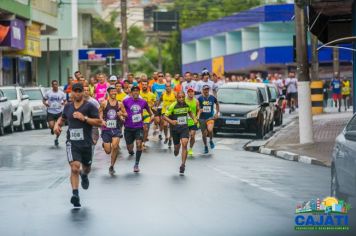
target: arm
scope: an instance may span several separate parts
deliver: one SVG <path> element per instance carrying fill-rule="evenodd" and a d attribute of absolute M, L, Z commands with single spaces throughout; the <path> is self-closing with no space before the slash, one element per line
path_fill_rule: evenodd
<path fill-rule="evenodd" d="M 100 106 L 98 110 L 99 114 L 99 118 L 103 120 L 103 111 L 104 111 L 107 104 L 106 105 L 106 101 L 104 101 L 100 103 Z"/>
<path fill-rule="evenodd" d="M 193 119 L 195 124 L 199 123 L 198 122 L 196 118 L 192 112 L 190 110 L 188 113 L 191 118 Z"/>
<path fill-rule="evenodd" d="M 217 100 L 218 99 L 215 99 L 216 109 L 216 113 L 214 117 L 214 119 L 217 119 L 219 117 L 220 109 L 219 104 Z"/>
<path fill-rule="evenodd" d="M 119 116 L 123 121 L 125 117 L 126 118 L 128 115 L 124 106 L 123 103 L 119 103 L 120 112 L 119 110 L 118 114 Z"/>
<path fill-rule="evenodd" d="M 64 122 L 65 122 L 65 119 L 62 115 L 57 121 L 54 126 L 54 130 L 53 130 L 55 134 L 59 136 L 61 134 L 62 130 L 61 128 Z"/>
<path fill-rule="evenodd" d="M 168 114 L 164 114 L 163 116 L 163 120 L 167 121 L 168 123 L 174 126 L 178 123 L 177 122 L 176 120 L 172 120 L 166 115 Z"/>
<path fill-rule="evenodd" d="M 43 98 L 43 101 L 42 101 L 45 106 L 48 107 L 49 107 L 49 105 L 47 101 L 48 99 L 48 94 L 46 93 Z"/>
<path fill-rule="evenodd" d="M 198 108 L 197 114 L 197 118 L 199 118 L 202 112 L 202 110 L 200 108 L 200 103 L 198 99 L 197 102 L 197 110 Z"/>

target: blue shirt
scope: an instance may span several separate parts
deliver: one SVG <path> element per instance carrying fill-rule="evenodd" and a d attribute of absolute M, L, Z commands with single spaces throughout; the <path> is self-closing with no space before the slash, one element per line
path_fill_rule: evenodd
<path fill-rule="evenodd" d="M 202 95 L 198 98 L 199 103 L 199 107 L 201 110 L 202 111 L 200 115 L 199 119 L 210 119 L 214 117 L 214 104 L 218 103 L 217 102 L 217 100 L 214 96 L 210 95 L 207 98 Z"/>
<path fill-rule="evenodd" d="M 158 100 L 159 100 L 163 92 L 165 91 L 166 85 L 165 83 L 161 84 L 157 83 L 154 83 L 152 86 L 152 92 L 156 94 L 157 101 Z"/>
<path fill-rule="evenodd" d="M 341 80 L 338 80 L 334 79 L 334 81 L 333 79 L 331 83 L 332 89 L 332 93 L 337 94 L 341 94 Z"/>

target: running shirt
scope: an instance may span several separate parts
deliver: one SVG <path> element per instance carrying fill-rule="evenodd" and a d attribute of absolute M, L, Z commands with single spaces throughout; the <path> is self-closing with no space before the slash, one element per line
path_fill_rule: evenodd
<path fill-rule="evenodd" d="M 103 120 L 106 121 L 106 126 L 102 126 L 102 130 L 108 130 L 119 129 L 121 126 L 119 117 L 117 114 L 120 110 L 118 101 L 115 102 L 117 103 L 113 106 L 111 105 L 109 101 L 107 101 L 107 104 L 103 112 Z"/>
<path fill-rule="evenodd" d="M 120 92 L 122 93 L 117 93 L 116 98 L 117 101 L 121 102 L 126 98 L 127 94 L 124 92 Z"/>
<path fill-rule="evenodd" d="M 177 93 L 182 91 L 182 84 L 177 84 L 174 88 L 174 92 L 176 92 Z"/>
<path fill-rule="evenodd" d="M 180 80 L 178 79 L 179 80 L 173 79 L 172 82 L 174 84 L 174 88 L 175 87 L 180 84 Z"/>
<path fill-rule="evenodd" d="M 182 83 L 182 89 L 185 94 L 187 93 L 188 88 L 193 88 L 194 92 L 196 90 L 196 86 L 197 82 L 193 80 L 189 82 L 187 81 L 186 81 Z"/>
<path fill-rule="evenodd" d="M 147 103 L 144 99 L 140 98 L 139 97 L 136 101 L 133 97 L 129 97 L 126 99 L 124 99 L 123 104 L 127 113 L 128 116 L 125 120 L 125 127 L 128 128 L 134 129 L 139 128 L 143 128 L 143 111 L 144 109 L 149 110 L 148 104 Z"/>
<path fill-rule="evenodd" d="M 189 106 L 191 111 L 196 118 L 197 115 L 197 101 L 199 101 L 195 98 L 194 97 L 191 101 L 189 98 L 185 98 L 185 101 L 188 106 Z M 188 126 L 190 127 L 195 125 L 194 121 L 189 115 L 188 120 Z"/>
<path fill-rule="evenodd" d="M 140 94 L 141 97 L 147 102 L 149 107 L 152 108 L 154 106 L 156 99 L 156 95 L 151 92 L 145 92 L 141 91 Z M 143 118 L 145 123 L 148 123 L 150 121 L 150 117 L 148 111 L 145 109 L 143 112 Z"/>
<path fill-rule="evenodd" d="M 89 93 L 91 97 L 94 97 L 95 93 L 95 85 L 93 85 L 89 84 L 88 88 L 89 86 Z"/>
<path fill-rule="evenodd" d="M 351 92 L 350 87 L 350 81 L 342 81 L 342 95 L 348 96 L 348 94 L 349 96 Z"/>
<path fill-rule="evenodd" d="M 80 147 L 86 147 L 91 148 L 92 144 L 92 126 L 87 123 L 74 118 L 73 113 L 77 111 L 90 118 L 99 119 L 98 109 L 92 104 L 84 100 L 84 103 L 76 110 L 73 103 L 67 103 L 64 108 L 62 115 L 62 117 L 68 121 L 67 140 L 71 142 L 71 144 Z"/>
<path fill-rule="evenodd" d="M 95 99 L 91 97 L 90 96 L 87 100 L 88 102 L 92 104 L 98 109 L 99 109 L 100 105 L 98 101 Z"/>
<path fill-rule="evenodd" d="M 217 104 L 217 100 L 214 96 L 210 95 L 207 98 L 201 95 L 198 99 L 199 103 L 199 107 L 202 112 L 201 113 L 199 119 L 203 119 L 205 120 L 213 118 L 214 114 L 214 104 Z"/>
<path fill-rule="evenodd" d="M 152 91 L 155 95 L 156 93 L 156 97 L 158 101 L 165 90 L 166 84 L 164 83 L 161 84 L 157 82 L 158 83 L 154 83 L 152 86 Z"/>
<path fill-rule="evenodd" d="M 196 85 L 195 90 L 197 94 L 201 94 L 202 93 L 202 89 L 204 85 L 208 85 L 209 87 L 209 93 L 212 94 L 213 94 L 213 90 L 215 90 L 215 86 L 213 81 L 210 80 L 206 81 L 207 82 L 200 80 L 202 81 L 199 81 Z"/>
<path fill-rule="evenodd" d="M 333 94 L 341 94 L 341 81 L 339 80 L 333 79 L 331 83 L 332 91 Z"/>
<path fill-rule="evenodd" d="M 162 95 L 162 112 L 165 113 L 165 112 L 170 106 L 172 104 L 176 101 L 176 97 L 174 93 L 174 92 L 170 91 L 172 92 L 168 95 L 167 91 L 166 93 L 165 91 Z"/>
<path fill-rule="evenodd" d="M 164 114 L 172 120 L 176 120 L 177 121 L 177 125 L 173 126 L 172 129 L 173 130 L 177 130 L 181 129 L 188 128 L 188 118 L 189 114 L 188 114 L 191 110 L 188 104 L 185 102 L 182 104 L 181 104 L 176 101 L 176 102 L 173 103 Z"/>
<path fill-rule="evenodd" d="M 55 93 L 52 89 L 48 91 L 47 91 L 44 97 L 44 99 L 48 101 L 49 108 L 48 106 L 47 112 L 53 114 L 58 114 L 62 112 L 63 108 L 63 103 L 66 99 L 66 95 L 61 91 L 59 90 L 56 92 Z"/>
<path fill-rule="evenodd" d="M 297 91 L 297 82 L 298 82 L 296 78 L 287 78 L 285 82 L 285 84 L 287 88 L 287 92 L 288 94 L 291 93 L 297 93 L 298 89 Z"/>
<path fill-rule="evenodd" d="M 105 84 L 98 83 L 95 88 L 95 97 L 99 102 L 103 102 L 101 101 L 105 100 L 106 92 L 107 94 L 107 89 L 109 85 L 108 83 L 103 83 Z"/>

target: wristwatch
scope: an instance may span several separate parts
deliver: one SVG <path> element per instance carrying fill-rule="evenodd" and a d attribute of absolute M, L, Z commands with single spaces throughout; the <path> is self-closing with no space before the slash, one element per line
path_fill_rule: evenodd
<path fill-rule="evenodd" d="M 88 116 L 85 116 L 84 118 L 84 122 L 87 122 L 88 118 Z"/>

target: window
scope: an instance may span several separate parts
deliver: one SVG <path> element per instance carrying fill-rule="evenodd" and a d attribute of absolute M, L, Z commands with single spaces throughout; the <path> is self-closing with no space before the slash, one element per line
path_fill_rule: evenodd
<path fill-rule="evenodd" d="M 355 115 L 348 124 L 346 128 L 346 131 L 356 131 L 356 115 Z"/>
<path fill-rule="evenodd" d="M 276 99 L 277 100 L 278 99 L 277 92 L 276 88 L 274 87 L 268 87 L 271 95 L 271 99 Z"/>
<path fill-rule="evenodd" d="M 268 101 L 267 96 L 266 89 L 264 88 L 258 88 L 261 93 L 263 97 L 263 102 L 267 102 Z"/>
<path fill-rule="evenodd" d="M 231 104 L 252 105 L 258 105 L 258 99 L 256 90 L 250 89 L 233 89 L 226 88 L 222 89 L 219 89 L 217 95 L 218 100 L 220 103 Z"/>
<path fill-rule="evenodd" d="M 17 94 L 16 89 L 12 89 L 8 88 L 10 89 L 2 89 L 2 90 L 4 93 L 5 97 L 6 97 L 10 100 L 17 100 Z"/>
<path fill-rule="evenodd" d="M 42 94 L 40 90 L 36 89 L 32 89 L 30 90 L 26 90 L 26 94 L 29 96 L 29 100 L 43 100 Z"/>

